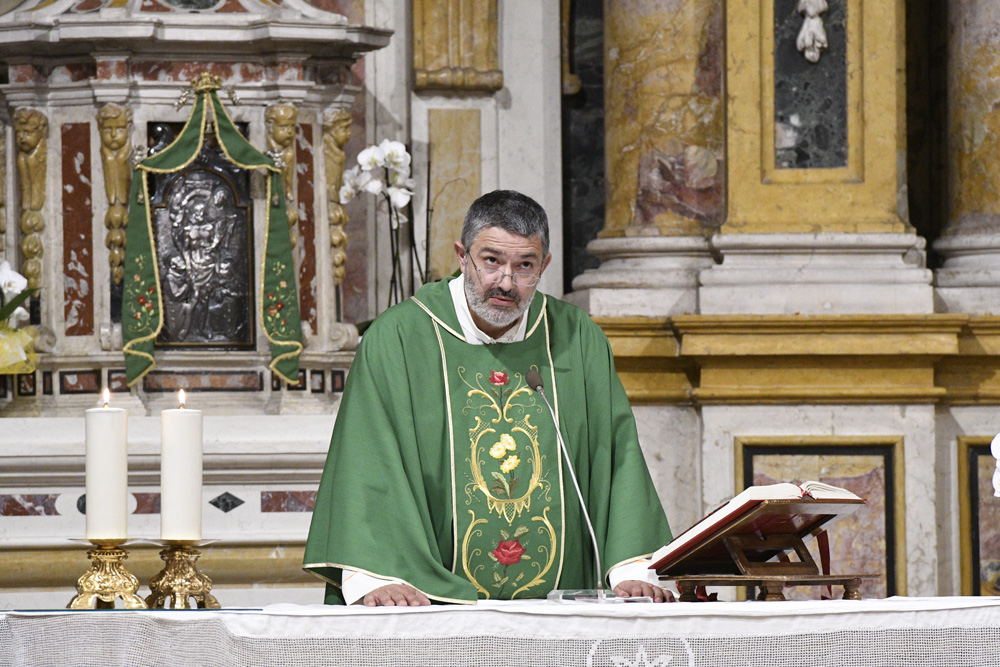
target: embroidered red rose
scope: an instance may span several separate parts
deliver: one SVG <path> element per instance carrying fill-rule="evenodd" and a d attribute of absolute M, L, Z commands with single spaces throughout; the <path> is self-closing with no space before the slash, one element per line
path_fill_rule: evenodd
<path fill-rule="evenodd" d="M 491 376 L 489 381 L 493 384 L 497 386 L 502 386 L 506 385 L 508 381 L 508 377 L 506 373 L 496 371 L 492 371 Z"/>
<path fill-rule="evenodd" d="M 147 292 L 151 294 L 155 293 L 155 287 L 152 286 L 148 288 Z"/>
<path fill-rule="evenodd" d="M 511 541 L 500 541 L 496 549 L 491 552 L 496 558 L 499 563 L 505 566 L 517 564 L 526 550 L 520 543 L 518 539 Z"/>

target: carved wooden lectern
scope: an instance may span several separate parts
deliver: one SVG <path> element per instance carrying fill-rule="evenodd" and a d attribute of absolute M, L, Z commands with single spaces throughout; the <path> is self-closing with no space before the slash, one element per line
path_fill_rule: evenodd
<path fill-rule="evenodd" d="M 704 586 L 754 586 L 759 588 L 758 600 L 783 600 L 782 587 L 787 586 L 817 585 L 826 586 L 840 585 L 845 588 L 844 599 L 860 599 L 859 589 L 862 579 L 880 577 L 872 574 L 829 575 L 821 572 L 803 540 L 821 533 L 827 524 L 854 511 L 864 504 L 864 500 L 802 498 L 793 500 L 763 500 L 747 512 L 705 534 L 684 551 L 663 558 L 653 564 L 661 580 L 675 580 L 680 588 L 680 601 L 697 601 L 696 588 Z"/>

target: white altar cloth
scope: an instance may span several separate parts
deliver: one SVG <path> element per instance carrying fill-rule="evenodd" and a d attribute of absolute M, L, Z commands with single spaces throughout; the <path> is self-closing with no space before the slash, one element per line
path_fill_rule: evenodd
<path fill-rule="evenodd" d="M 634 604 L 552 603 L 536 601 L 414 608 L 376 608 L 276 605 L 261 609 L 108 611 L 9 611 L 0 613 L 0 667 L 100 665 L 151 666 L 199 665 L 207 667 L 292 665 L 302 667 L 339 665 L 476 666 L 582 665 L 588 667 L 665 667 L 724 666 L 851 667 L 855 666 L 1000 667 L 1000 598 L 952 597 L 849 601 Z"/>

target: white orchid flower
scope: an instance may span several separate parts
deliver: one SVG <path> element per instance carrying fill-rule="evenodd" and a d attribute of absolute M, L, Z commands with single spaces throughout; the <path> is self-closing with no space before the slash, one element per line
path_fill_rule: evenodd
<path fill-rule="evenodd" d="M 19 294 L 27 288 L 27 280 L 20 274 L 13 270 L 8 262 L 5 260 L 0 263 L 0 288 L 3 292 L 4 299 L 8 300 Z"/>
<path fill-rule="evenodd" d="M 351 185 L 344 183 L 339 191 L 339 203 L 345 204 L 351 201 L 357 194 L 357 192 Z"/>
<path fill-rule="evenodd" d="M 389 171 L 388 185 L 404 188 L 412 192 L 416 186 L 415 180 L 409 177 L 410 173 L 410 169 L 408 165 L 403 167 L 391 169 Z"/>
<path fill-rule="evenodd" d="M 22 307 L 17 307 L 9 317 L 8 324 L 15 328 L 19 327 L 21 323 L 26 323 L 30 321 L 30 316 L 27 310 Z"/>
<path fill-rule="evenodd" d="M 384 160 L 384 166 L 390 169 L 394 169 L 404 167 L 408 169 L 411 161 L 411 157 L 407 151 L 404 144 L 400 142 L 384 139 L 379 145 L 379 149 L 383 152 Z"/>
<path fill-rule="evenodd" d="M 385 164 L 385 152 L 378 146 L 369 146 L 360 152 L 357 159 L 358 163 L 363 171 L 369 171 L 377 167 L 383 167 Z"/>
<path fill-rule="evenodd" d="M 370 178 L 361 185 L 361 189 L 375 195 L 381 194 L 384 186 L 381 180 L 376 178 Z"/>
<path fill-rule="evenodd" d="M 413 194 L 412 191 L 403 187 L 391 186 L 386 190 L 393 208 L 398 209 L 405 208 L 410 201 Z"/>

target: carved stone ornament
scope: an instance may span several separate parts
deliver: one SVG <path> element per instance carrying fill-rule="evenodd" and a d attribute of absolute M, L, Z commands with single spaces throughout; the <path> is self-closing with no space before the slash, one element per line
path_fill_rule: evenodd
<path fill-rule="evenodd" d="M 332 250 L 332 260 L 335 284 L 340 285 L 345 277 L 347 256 L 346 252 L 347 238 L 345 227 L 349 217 L 341 203 L 340 193 L 346 161 L 346 155 L 343 149 L 351 135 L 352 116 L 347 110 L 342 109 L 326 113 L 324 118 L 323 135 L 323 149 L 325 161 L 329 219 L 330 242 Z"/>
<path fill-rule="evenodd" d="M 105 217 L 105 225 L 108 231 L 105 242 L 109 252 L 109 263 L 114 284 L 121 284 L 124 276 L 123 265 L 132 164 L 131 159 L 132 148 L 130 138 L 133 125 L 131 109 L 110 102 L 100 109 L 97 117 L 101 143 L 100 149 L 108 207 Z"/>
<path fill-rule="evenodd" d="M 42 213 L 45 204 L 46 186 L 48 120 L 46 116 L 38 110 L 22 107 L 14 111 L 13 122 L 18 150 L 17 164 L 21 193 L 21 214 L 19 225 L 22 235 L 20 245 L 23 257 L 22 270 L 30 288 L 39 288 L 41 284 L 43 248 L 42 235 L 45 225 Z"/>
<path fill-rule="evenodd" d="M 413 0 L 414 85 L 417 90 L 472 90 L 493 92 L 503 88 L 503 76 L 498 64 L 497 50 L 498 36 L 498 0 Z"/>
<path fill-rule="evenodd" d="M 292 247 L 297 246 L 298 236 L 298 217 L 296 195 L 296 168 L 295 141 L 297 130 L 297 110 L 293 104 L 278 104 L 267 107 L 265 114 L 265 120 L 267 131 L 267 150 L 269 155 L 278 155 L 280 159 L 279 166 L 282 171 L 282 182 L 284 189 L 287 216 Z"/>
<path fill-rule="evenodd" d="M 822 51 L 828 47 L 828 42 L 823 20 L 818 16 L 828 10 L 827 0 L 798 0 L 797 11 L 805 17 L 796 41 L 797 49 L 802 52 L 808 61 L 814 63 L 818 62 Z"/>

